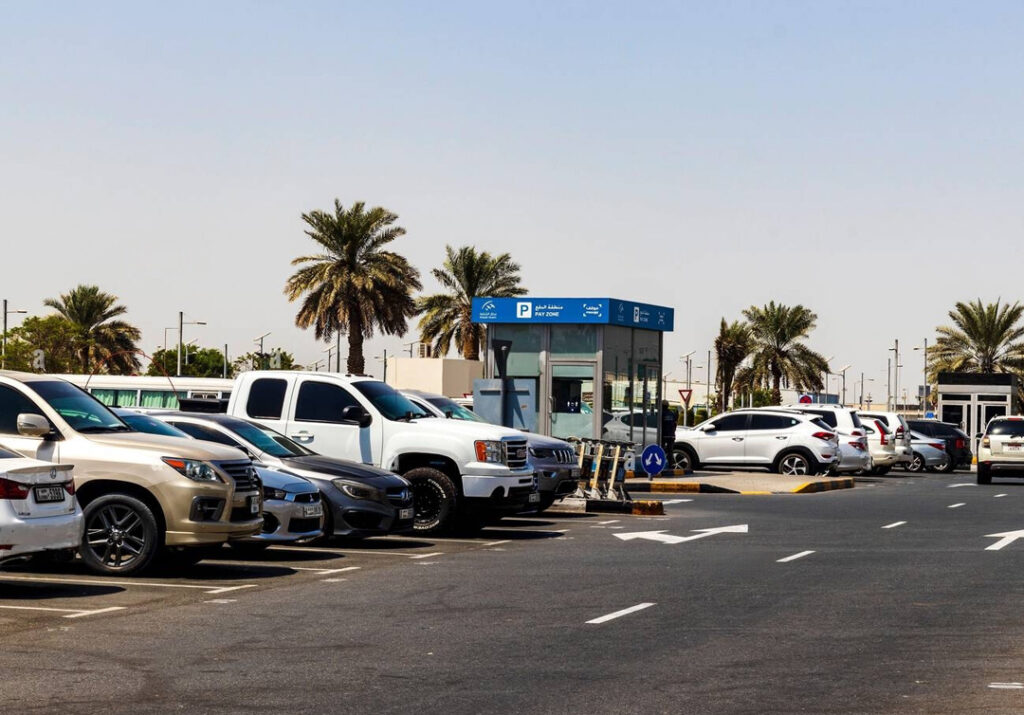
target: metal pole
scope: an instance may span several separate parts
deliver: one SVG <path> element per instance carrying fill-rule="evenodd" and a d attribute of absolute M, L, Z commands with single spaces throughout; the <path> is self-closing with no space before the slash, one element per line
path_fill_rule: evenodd
<path fill-rule="evenodd" d="M 7 299 L 3 299 L 3 321 L 2 344 L 2 352 L 0 352 L 0 369 L 4 369 L 6 367 L 5 363 L 6 359 L 6 344 L 7 322 L 7 309 L 8 303 Z"/>
<path fill-rule="evenodd" d="M 387 352 L 385 348 L 383 351 L 383 380 L 386 384 L 387 374 Z"/>
<path fill-rule="evenodd" d="M 182 340 L 183 316 L 183 311 L 179 311 L 179 323 L 178 330 L 179 336 L 177 352 L 177 359 L 176 376 L 181 376 L 182 370 L 182 347 L 183 349 Z"/>
<path fill-rule="evenodd" d="M 887 362 L 887 394 L 886 409 L 887 411 L 891 409 L 891 403 L 892 393 L 891 389 L 892 385 L 891 378 L 891 369 L 892 359 L 888 357 Z"/>
<path fill-rule="evenodd" d="M 864 373 L 862 370 L 861 377 L 861 384 L 859 406 L 860 409 L 864 409 Z"/>
<path fill-rule="evenodd" d="M 846 369 L 842 373 L 842 403 L 845 407 L 846 403 L 846 390 L 845 377 Z"/>
<path fill-rule="evenodd" d="M 264 336 L 259 337 L 259 351 L 260 369 L 266 369 L 266 362 L 264 358 Z"/>
<path fill-rule="evenodd" d="M 710 418 L 712 413 L 710 400 L 711 398 L 710 392 L 711 386 L 711 351 L 709 348 L 708 353 L 707 371 L 706 374 L 707 383 L 706 400 L 708 417 Z"/>
<path fill-rule="evenodd" d="M 928 343 L 927 338 L 924 338 L 923 349 L 924 358 L 923 365 L 922 405 L 922 419 L 925 416 L 927 409 L 928 387 L 927 370 L 927 355 Z"/>
<path fill-rule="evenodd" d="M 340 364 L 340 330 L 336 334 L 336 372 L 341 373 Z"/>
<path fill-rule="evenodd" d="M 228 373 L 228 345 L 224 343 L 223 362 L 223 378 L 227 379 Z"/>
<path fill-rule="evenodd" d="M 899 387 L 899 370 L 900 364 L 899 347 L 899 343 L 898 339 L 895 339 L 895 361 L 893 365 L 893 391 L 896 402 L 896 407 L 894 411 L 898 411 Z"/>

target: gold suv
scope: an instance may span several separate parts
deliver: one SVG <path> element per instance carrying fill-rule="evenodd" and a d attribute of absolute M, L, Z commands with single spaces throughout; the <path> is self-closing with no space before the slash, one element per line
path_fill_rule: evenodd
<path fill-rule="evenodd" d="M 203 552 L 199 547 L 217 545 L 257 533 L 262 525 L 260 484 L 250 460 L 237 450 L 207 442 L 185 440 L 136 432 L 89 394 L 68 382 L 50 376 L 0 371 L 0 444 L 36 459 L 74 465 L 76 491 L 84 513 L 85 530 L 79 553 L 94 572 L 123 575 L 140 571 L 164 548 L 173 552 L 179 561 L 199 560 Z"/>

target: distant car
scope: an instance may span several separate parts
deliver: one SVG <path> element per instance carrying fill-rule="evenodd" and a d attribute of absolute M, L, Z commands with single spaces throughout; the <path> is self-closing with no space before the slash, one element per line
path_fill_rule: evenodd
<path fill-rule="evenodd" d="M 977 462 L 977 484 L 990 484 L 994 475 L 1024 478 L 1024 417 L 1018 415 L 993 418 L 988 424 L 979 443 Z"/>
<path fill-rule="evenodd" d="M 897 453 L 894 437 L 888 426 L 879 419 L 862 419 L 863 428 L 866 432 L 868 444 L 872 460 L 872 467 L 869 471 L 870 474 L 881 475 L 887 474 L 895 466 L 903 464 L 903 456 Z"/>
<path fill-rule="evenodd" d="M 29 458 L 8 449 L 0 448 L 0 562 L 8 562 L 47 552 L 73 555 L 83 537 L 83 514 L 76 497 L 71 464 L 56 464 Z M 94 535 L 96 539 L 107 539 L 107 535 Z"/>
<path fill-rule="evenodd" d="M 875 411 L 857 411 L 862 422 L 877 420 L 885 424 L 888 428 L 892 435 L 892 442 L 896 456 L 896 460 L 891 466 L 895 467 L 899 466 L 906 467 L 912 460 L 912 449 L 909 425 L 905 417 L 895 412 Z"/>
<path fill-rule="evenodd" d="M 248 538 L 231 543 L 232 547 L 244 550 L 251 550 L 268 546 L 273 543 L 305 543 L 321 536 L 324 517 L 319 490 L 306 479 L 255 465 L 256 472 L 262 484 L 263 496 L 262 508 L 263 524 L 260 532 Z M 165 422 L 130 409 L 113 408 L 113 412 L 136 431 L 192 440 L 194 437 Z"/>
<path fill-rule="evenodd" d="M 621 410 L 612 410 L 614 411 L 602 413 L 605 418 L 602 428 L 602 438 L 609 441 L 628 442 L 636 444 L 658 444 L 659 415 L 650 412 Z"/>
<path fill-rule="evenodd" d="M 952 472 L 958 468 L 969 468 L 973 460 L 973 456 L 970 446 L 970 439 L 966 433 L 956 425 L 931 419 L 912 419 L 907 421 L 911 429 L 929 437 L 940 438 L 945 444 L 945 450 L 950 457 L 949 463 L 939 470 L 946 473 Z"/>
<path fill-rule="evenodd" d="M 563 440 L 532 432 L 523 432 L 527 439 L 530 463 L 534 468 L 537 479 L 538 494 L 537 501 L 529 503 L 529 510 L 544 511 L 558 499 L 575 492 L 581 475 L 573 446 Z M 436 417 L 483 422 L 484 420 L 458 401 L 438 394 L 412 390 L 401 390 L 402 394 L 427 413 Z"/>
<path fill-rule="evenodd" d="M 940 439 L 927 436 L 915 431 L 910 430 L 912 453 L 911 462 L 904 467 L 910 472 L 935 471 L 944 468 L 949 461 L 949 457 L 945 450 L 945 443 Z"/>
<path fill-rule="evenodd" d="M 836 433 L 823 427 L 815 417 L 790 410 L 778 410 L 755 408 L 721 414 L 690 429 L 677 430 L 673 453 L 673 463 L 681 468 L 716 467 L 755 467 L 795 476 L 831 472 L 840 461 L 838 437 Z"/>

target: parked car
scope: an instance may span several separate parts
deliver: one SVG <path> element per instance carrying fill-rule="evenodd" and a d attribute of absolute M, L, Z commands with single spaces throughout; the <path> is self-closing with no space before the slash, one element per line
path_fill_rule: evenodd
<path fill-rule="evenodd" d="M 911 463 L 913 450 L 911 445 L 910 428 L 905 417 L 894 412 L 874 411 L 858 411 L 858 415 L 862 422 L 877 420 L 886 425 L 892 435 L 892 442 L 896 455 L 896 460 L 891 466 L 895 467 L 900 466 L 905 468 Z"/>
<path fill-rule="evenodd" d="M 939 470 L 946 473 L 952 472 L 958 468 L 969 468 L 973 460 L 973 456 L 970 446 L 970 439 L 967 434 L 956 425 L 931 419 L 912 419 L 907 422 L 911 429 L 929 437 L 940 438 L 945 444 L 945 450 L 950 457 L 950 462 Z"/>
<path fill-rule="evenodd" d="M 1014 477 L 1024 477 L 1024 417 L 1018 415 L 997 417 L 991 420 L 986 427 L 979 444 L 977 462 L 977 484 L 990 484 L 994 475 Z"/>
<path fill-rule="evenodd" d="M 302 478 L 256 465 L 256 471 L 261 483 L 263 496 L 262 507 L 263 525 L 261 531 L 246 539 L 233 541 L 230 546 L 246 550 L 263 548 L 274 543 L 302 543 L 314 540 L 322 535 L 324 516 L 320 493 L 316 486 Z M 112 411 L 139 432 L 157 434 L 191 440 L 196 438 L 164 421 L 130 409 L 117 408 Z"/>
<path fill-rule="evenodd" d="M 870 451 L 867 441 L 867 434 L 855 409 L 840 405 L 827 403 L 802 403 L 787 405 L 786 409 L 793 410 L 820 418 L 829 428 L 838 434 L 840 442 L 841 462 L 837 471 L 857 473 L 870 471 L 873 467 L 870 456 Z"/>
<path fill-rule="evenodd" d="M 71 464 L 59 464 L 28 458 L 16 452 L 0 447 L 0 563 L 22 560 L 34 554 L 54 553 L 73 556 L 83 537 L 83 513 L 75 497 L 75 486 Z"/>
<path fill-rule="evenodd" d="M 73 464 L 76 496 L 83 509 L 85 526 L 80 552 L 86 565 L 98 573 L 132 574 L 145 568 L 160 551 L 171 550 L 180 562 L 199 560 L 203 548 L 256 534 L 262 526 L 260 494 L 252 462 L 235 449 L 136 432 L 88 393 L 65 381 L 45 375 L 5 372 L 0 374 L 0 443 L 29 457 L 62 464 Z"/>
<path fill-rule="evenodd" d="M 260 465 L 308 480 L 320 491 L 325 511 L 323 529 L 325 537 L 341 537 L 358 538 L 406 532 L 413 528 L 414 502 L 409 482 L 395 474 L 356 462 L 323 456 L 258 423 L 221 414 L 189 413 L 169 411 L 147 411 L 150 415 L 200 440 L 207 440 L 243 449 Z"/>
<path fill-rule="evenodd" d="M 945 450 L 945 443 L 940 439 L 927 436 L 915 431 L 910 430 L 912 450 L 912 459 L 910 463 L 904 466 L 910 472 L 936 471 L 944 468 L 950 459 Z"/>
<path fill-rule="evenodd" d="M 903 463 L 897 453 L 893 436 L 887 425 L 880 420 L 867 419 L 862 421 L 867 437 L 868 444 L 872 460 L 872 466 L 868 474 L 881 475 L 887 474 L 895 466 Z"/>
<path fill-rule="evenodd" d="M 646 413 L 642 411 L 614 410 L 603 412 L 602 439 L 606 440 L 639 444 L 658 444 L 658 431 L 660 416 L 654 413 Z"/>
<path fill-rule="evenodd" d="M 518 431 L 479 422 L 429 419 L 429 415 L 384 382 L 363 377 L 326 373 L 275 370 L 244 372 L 237 377 L 227 410 L 232 417 L 247 418 L 287 435 L 300 444 L 328 456 L 355 460 L 400 474 L 411 482 L 415 497 L 415 530 L 420 533 L 442 531 L 459 522 L 468 526 L 505 514 L 518 513 L 528 506 L 536 488 L 525 436 Z"/>
<path fill-rule="evenodd" d="M 713 467 L 759 467 L 789 475 L 801 475 L 830 472 L 840 460 L 838 437 L 836 433 L 823 427 L 814 417 L 789 410 L 759 409 L 736 410 L 714 417 L 690 429 L 677 430 L 675 443 L 673 461 L 684 468 Z"/>
<path fill-rule="evenodd" d="M 577 456 L 573 447 L 566 441 L 537 433 L 523 432 L 527 440 L 530 463 L 537 477 L 538 496 L 536 502 L 528 506 L 540 512 L 550 507 L 557 499 L 576 492 L 580 476 Z M 456 401 L 442 395 L 414 390 L 402 390 L 401 393 L 426 412 L 437 417 L 480 422 L 485 422 L 479 416 Z"/>

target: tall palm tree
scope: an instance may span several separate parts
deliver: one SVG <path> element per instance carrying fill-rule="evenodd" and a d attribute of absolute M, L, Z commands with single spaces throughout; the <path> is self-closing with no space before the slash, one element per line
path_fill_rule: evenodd
<path fill-rule="evenodd" d="M 957 302 L 954 309 L 948 312 L 952 325 L 936 327 L 938 337 L 935 347 L 929 349 L 929 368 L 933 376 L 942 371 L 962 372 L 999 373 L 1024 371 L 1024 327 L 1020 323 L 1024 310 L 1024 306 L 1016 302 L 1012 304 L 1004 303 L 999 299 L 993 304 L 983 304 L 979 298 L 969 303 Z"/>
<path fill-rule="evenodd" d="M 336 332 L 347 334 L 349 350 L 346 367 L 350 373 L 363 374 L 365 367 L 362 343 L 378 329 L 384 334 L 405 335 L 408 319 L 417 313 L 412 293 L 422 288 L 418 272 L 402 255 L 383 249 L 386 245 L 405 234 L 405 229 L 394 225 L 397 215 L 381 207 L 366 209 L 364 202 L 357 202 L 346 210 L 336 198 L 333 213 L 316 210 L 301 216 L 309 228 L 304 232 L 326 252 L 296 258 L 290 263 L 302 266 L 286 282 L 285 292 L 290 302 L 303 298 L 295 323 L 302 328 L 314 327 L 316 339 L 330 340 Z"/>
<path fill-rule="evenodd" d="M 417 309 L 424 314 L 419 323 L 422 342 L 433 343 L 433 354 L 447 355 L 453 338 L 464 359 L 478 361 L 484 338 L 483 326 L 472 322 L 471 302 L 474 297 L 512 297 L 525 295 L 527 291 L 520 284 L 519 265 L 512 261 L 508 253 L 492 256 L 487 251 L 479 252 L 471 246 L 464 246 L 456 250 L 446 245 L 446 258 L 441 268 L 431 270 L 432 274 L 447 292 L 424 297 L 417 302 Z"/>
<path fill-rule="evenodd" d="M 749 323 L 753 344 L 751 364 L 740 372 L 738 379 L 745 384 L 770 386 L 774 404 L 781 404 L 781 388 L 783 384 L 803 390 L 810 389 L 819 390 L 822 386 L 821 375 L 828 371 L 828 362 L 823 356 L 807 347 L 801 340 L 807 338 L 816 325 L 817 314 L 802 305 L 788 306 L 772 302 L 762 307 L 752 306 L 742 312 Z"/>
<path fill-rule="evenodd" d="M 730 324 L 722 317 L 720 325 L 720 331 L 714 342 L 717 361 L 717 381 L 721 386 L 721 409 L 726 412 L 733 389 L 736 373 L 742 363 L 750 354 L 752 347 L 752 336 L 750 327 L 746 323 L 739 321 L 734 321 Z"/>
<path fill-rule="evenodd" d="M 80 285 L 56 299 L 45 299 L 44 305 L 53 308 L 72 326 L 72 351 L 78 361 L 83 374 L 91 372 L 95 360 L 99 360 L 102 367 L 111 372 L 132 373 L 140 368 L 136 343 L 142 337 L 139 329 L 127 322 L 113 319 L 126 313 L 127 307 L 117 304 L 117 296 L 102 292 L 96 285 Z"/>

